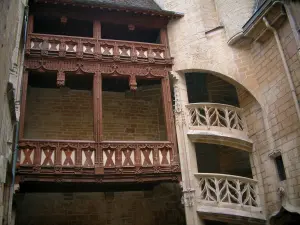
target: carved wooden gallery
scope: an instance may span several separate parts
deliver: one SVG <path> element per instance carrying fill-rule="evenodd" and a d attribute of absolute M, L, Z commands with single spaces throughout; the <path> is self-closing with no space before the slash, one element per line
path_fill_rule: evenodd
<path fill-rule="evenodd" d="M 168 47 L 166 29 L 169 20 L 180 15 L 159 9 L 132 7 L 115 6 L 99 4 L 95 1 L 72 1 L 38 0 L 30 2 L 30 11 L 27 35 L 24 77 L 22 87 L 19 152 L 18 170 L 18 178 L 21 183 L 33 181 L 58 182 L 131 182 L 178 181 L 180 172 L 172 110 L 171 94 L 168 73 L 171 69 L 172 63 Z"/>

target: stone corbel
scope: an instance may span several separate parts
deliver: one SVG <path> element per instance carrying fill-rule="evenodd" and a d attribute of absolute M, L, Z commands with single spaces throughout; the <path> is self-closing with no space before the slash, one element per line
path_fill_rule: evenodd
<path fill-rule="evenodd" d="M 57 86 L 60 87 L 65 86 L 65 73 L 63 71 L 59 71 L 57 74 Z"/>
<path fill-rule="evenodd" d="M 194 204 L 195 190 L 191 188 L 187 188 L 189 189 L 183 190 L 183 195 L 181 199 L 182 204 L 187 207 L 192 207 Z"/>

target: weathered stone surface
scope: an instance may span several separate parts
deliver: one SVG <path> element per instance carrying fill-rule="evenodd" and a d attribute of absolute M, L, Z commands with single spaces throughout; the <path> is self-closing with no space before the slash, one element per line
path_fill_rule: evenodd
<path fill-rule="evenodd" d="M 278 210 L 281 205 L 281 200 L 277 192 L 278 188 L 282 186 L 286 187 L 286 200 L 299 209 L 300 203 L 299 195 L 300 191 L 299 181 L 300 171 L 298 167 L 299 161 L 299 153 L 300 123 L 297 117 L 295 105 L 275 38 L 271 35 L 269 39 L 262 43 L 255 42 L 243 48 L 230 47 L 227 43 L 227 38 L 242 26 L 241 21 L 249 20 L 252 1 L 248 1 L 249 5 L 245 5 L 243 1 L 233 1 L 191 0 L 187 1 L 165 0 L 161 5 L 166 9 L 184 13 L 184 17 L 171 22 L 168 27 L 170 49 L 175 61 L 172 74 L 174 79 L 175 98 L 178 97 L 175 106 L 181 106 L 181 111 L 176 108 L 176 126 L 181 162 L 187 161 L 188 166 L 182 165 L 183 186 L 193 183 L 190 178 L 197 170 L 194 146 L 187 137 L 187 112 L 183 106 L 189 103 L 186 96 L 187 88 L 184 76 L 184 72 L 209 72 L 235 85 L 238 90 L 240 108 L 244 108 L 244 113 L 247 123 L 249 137 L 253 142 L 253 148 L 250 157 L 253 177 L 257 180 L 262 204 L 265 205 L 265 213 L 267 217 Z M 300 62 L 297 53 L 296 41 L 289 23 L 287 19 L 278 29 L 280 38 L 295 87 L 298 100 L 300 96 Z M 277 149 L 281 149 L 287 180 L 280 182 L 273 159 L 269 157 L 270 153 Z M 201 224 L 201 221 L 192 220 L 197 216 L 186 209 L 188 221 L 192 224 Z M 211 32 L 206 32 L 221 25 L 220 20 L 224 21 L 225 29 L 219 28 Z M 299 17 L 295 14 L 296 24 L 299 24 Z M 242 17 L 237 16 L 246 10 Z M 220 8 L 220 3 L 225 4 Z"/>
<path fill-rule="evenodd" d="M 11 224 L 11 212 L 12 196 L 9 191 L 10 189 L 10 183 L 12 160 L 13 139 L 14 129 L 14 121 L 11 119 L 14 118 L 16 104 L 15 104 L 14 99 L 19 100 L 19 93 L 20 88 L 19 84 L 22 65 L 22 55 L 23 49 L 20 45 L 21 33 L 23 22 L 24 12 L 24 8 L 27 1 L 25 0 L 4 0 L 0 2 L 0 71 L 0 150 L 0 225 L 5 224 Z"/>

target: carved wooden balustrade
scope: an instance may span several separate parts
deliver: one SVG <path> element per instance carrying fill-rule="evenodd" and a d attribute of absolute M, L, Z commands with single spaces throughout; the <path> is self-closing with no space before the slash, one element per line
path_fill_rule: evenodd
<path fill-rule="evenodd" d="M 217 138 L 222 139 L 223 144 L 226 144 L 226 140 L 231 141 L 235 139 L 242 141 L 238 147 L 240 147 L 246 150 L 252 150 L 252 141 L 248 137 L 248 133 L 247 129 L 246 122 L 243 116 L 243 109 L 229 105 L 214 103 L 194 103 L 187 105 L 188 113 L 188 117 L 189 135 L 194 136 L 198 139 L 205 136 L 213 136 Z"/>
<path fill-rule="evenodd" d="M 122 181 L 123 177 L 127 181 L 141 181 L 167 179 L 177 179 L 180 171 L 174 145 L 168 142 L 106 142 L 98 143 L 90 141 L 63 141 L 41 140 L 24 140 L 19 142 L 19 153 L 18 172 L 21 176 L 33 174 L 35 180 L 38 178 L 37 174 L 44 175 L 77 175 L 85 176 L 84 181 L 94 182 L 101 178 L 103 180 L 111 180 Z M 77 180 L 72 176 L 67 179 L 71 181 Z M 48 180 L 53 179 L 53 176 L 49 176 Z"/>
<path fill-rule="evenodd" d="M 260 201 L 258 190 L 258 182 L 252 179 L 243 177 L 224 174 L 199 173 L 195 175 L 198 184 L 196 192 L 196 200 L 199 207 L 197 207 L 198 211 L 209 211 L 217 213 L 220 212 L 231 214 L 258 218 L 263 219 L 262 207 Z M 228 210 L 224 210 L 224 208 L 228 208 Z M 239 211 L 245 211 L 243 212 L 237 212 Z"/>
<path fill-rule="evenodd" d="M 41 56 L 55 57 L 78 58 L 86 59 L 107 60 L 139 62 L 146 62 L 164 64 L 171 64 L 172 60 L 169 55 L 166 45 L 158 44 L 136 42 L 113 40 L 108 40 L 104 39 L 98 40 L 94 38 L 74 37 L 63 36 L 59 35 L 37 34 L 30 33 L 28 36 L 26 51 L 27 55 L 40 57 Z"/>

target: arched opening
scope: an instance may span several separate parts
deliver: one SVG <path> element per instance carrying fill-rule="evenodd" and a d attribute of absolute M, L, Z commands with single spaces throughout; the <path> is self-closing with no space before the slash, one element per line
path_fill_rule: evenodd
<path fill-rule="evenodd" d="M 226 104 L 238 107 L 239 105 L 237 91 L 234 85 L 216 76 L 209 73 L 199 72 L 193 72 L 191 73 L 185 73 L 185 77 L 186 81 L 188 96 L 189 103 L 197 103 L 206 102 L 215 103 Z"/>
<path fill-rule="evenodd" d="M 260 200 L 261 190 L 259 187 L 257 179 L 261 179 L 261 174 L 259 166 L 252 156 L 258 153 L 253 147 L 253 139 L 264 138 L 265 134 L 261 107 L 257 100 L 252 96 L 250 92 L 239 83 L 227 76 L 210 71 L 198 70 L 181 71 L 173 74 L 174 82 L 174 95 L 176 99 L 175 110 L 179 119 L 182 114 L 176 107 L 180 107 L 186 110 L 187 120 L 183 124 L 186 128 L 186 132 L 181 134 L 177 132 L 178 139 L 188 139 L 185 151 L 189 151 L 192 171 L 196 184 L 195 188 L 198 201 L 197 211 L 201 219 L 208 219 L 204 222 L 215 224 L 227 224 L 229 214 L 233 223 L 243 223 L 249 220 L 249 218 L 257 218 L 259 222 L 263 224 L 265 220 L 263 213 L 263 201 Z M 184 146 L 179 146 L 179 149 L 184 149 Z M 178 126 L 180 130 L 180 120 Z M 214 217 L 219 214 L 219 218 Z"/>
<path fill-rule="evenodd" d="M 195 146 L 196 150 L 197 164 L 199 173 L 217 173 L 231 175 L 240 176 L 250 178 L 252 178 L 251 166 L 250 164 L 249 153 L 245 151 L 241 151 L 232 147 L 228 147 L 223 145 L 200 143 L 196 143 Z"/>

